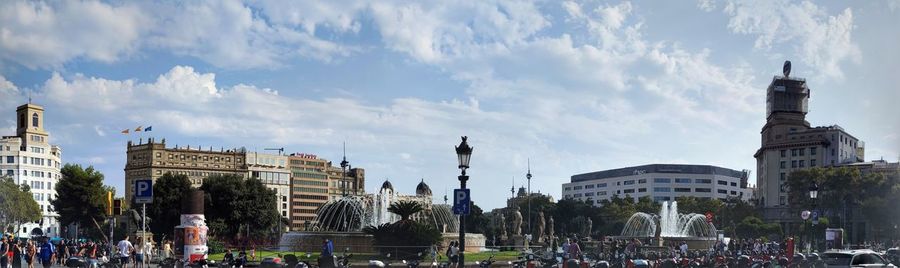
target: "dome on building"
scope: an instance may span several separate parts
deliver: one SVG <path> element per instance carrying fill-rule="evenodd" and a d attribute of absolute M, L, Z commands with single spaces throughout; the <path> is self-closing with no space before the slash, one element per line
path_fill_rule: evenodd
<path fill-rule="evenodd" d="M 431 196 L 432 194 L 432 192 L 430 188 L 427 184 L 424 183 L 424 179 L 422 179 L 422 181 L 417 185 L 416 190 L 416 195 L 423 196 Z"/>
<path fill-rule="evenodd" d="M 394 189 L 390 181 L 386 180 L 385 180 L 381 187 L 381 190 L 390 189 L 393 193 Z"/>

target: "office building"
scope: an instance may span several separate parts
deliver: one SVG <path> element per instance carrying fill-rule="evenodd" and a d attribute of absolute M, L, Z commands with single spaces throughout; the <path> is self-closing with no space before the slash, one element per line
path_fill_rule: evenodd
<path fill-rule="evenodd" d="M 61 156 L 62 152 L 59 146 L 50 144 L 50 135 L 45 129 L 44 108 L 30 103 L 19 106 L 16 110 L 17 125 L 15 136 L 3 136 L 0 140 L 0 177 L 11 177 L 16 184 L 23 184 L 29 186 L 35 200 L 38 204 L 42 214 L 41 221 L 26 223 L 16 230 L 17 236 L 25 237 L 32 236 L 42 236 L 55 237 L 60 235 L 60 228 L 57 215 L 49 201 L 56 196 L 55 186 L 61 178 Z"/>
<path fill-rule="evenodd" d="M 255 152 L 248 152 L 246 155 L 246 161 L 248 172 L 248 177 L 252 179 L 258 179 L 268 188 L 276 192 L 277 207 L 281 216 L 290 220 L 290 210 L 291 174 L 291 170 L 288 165 L 288 156 L 282 155 L 263 154 Z"/>
<path fill-rule="evenodd" d="M 637 199 L 643 197 L 649 197 L 658 202 L 674 200 L 678 197 L 689 196 L 708 199 L 715 198 L 725 200 L 729 198 L 739 198 L 745 200 L 750 199 L 751 191 L 747 186 L 748 170 L 740 171 L 714 166 L 704 165 L 664 164 L 652 164 L 640 166 L 630 167 L 573 175 L 570 182 L 562 185 L 562 194 L 564 199 L 575 199 L 590 202 L 599 206 L 601 200 L 608 200 L 615 196 L 622 198 L 629 197 Z"/>
<path fill-rule="evenodd" d="M 295 153 L 289 156 L 289 167 L 292 175 L 291 184 L 290 222 L 292 230 L 303 230 L 315 224 L 315 211 L 329 200 L 340 198 L 345 194 L 350 195 L 364 195 L 365 173 L 363 168 L 353 168 L 349 165 L 343 170 L 338 166 L 334 166 L 331 161 L 312 154 Z M 347 186 L 343 189 L 342 185 Z"/>

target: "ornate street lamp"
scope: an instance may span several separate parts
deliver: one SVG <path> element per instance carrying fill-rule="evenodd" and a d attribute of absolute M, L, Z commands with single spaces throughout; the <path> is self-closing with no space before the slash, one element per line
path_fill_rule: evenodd
<path fill-rule="evenodd" d="M 813 182 L 813 183 L 809 188 L 809 194 L 810 198 L 814 201 L 817 199 L 818 195 L 819 188 L 817 184 L 818 183 Z"/>
<path fill-rule="evenodd" d="M 467 136 L 461 136 L 462 142 L 454 148 L 458 157 L 458 167 L 461 171 L 461 175 L 458 178 L 460 182 L 460 189 L 466 189 L 466 184 L 468 177 L 465 172 L 469 167 L 470 158 L 473 150 L 474 149 L 467 144 Z M 460 212 L 459 219 L 459 261 L 464 267 L 465 260 L 464 256 L 465 246 L 465 214 Z"/>

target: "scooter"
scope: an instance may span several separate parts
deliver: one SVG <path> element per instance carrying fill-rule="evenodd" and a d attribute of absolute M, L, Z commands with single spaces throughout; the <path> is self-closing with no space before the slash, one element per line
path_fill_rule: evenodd
<path fill-rule="evenodd" d="M 409 268 L 418 268 L 419 264 L 420 263 L 419 258 L 421 258 L 422 253 L 417 253 L 417 257 L 416 259 L 408 260 L 405 259 L 401 261 Z"/>
<path fill-rule="evenodd" d="M 481 268 L 487 268 L 491 266 L 494 262 L 493 259 L 494 255 L 490 255 L 490 256 L 488 259 L 480 261 L 476 261 L 475 264 L 479 266 Z"/>
<path fill-rule="evenodd" d="M 390 267 L 390 263 L 389 260 L 391 256 L 391 254 L 389 253 L 384 256 L 387 257 L 383 260 L 376 260 L 378 259 L 369 260 L 368 267 L 371 268 L 381 268 Z"/>

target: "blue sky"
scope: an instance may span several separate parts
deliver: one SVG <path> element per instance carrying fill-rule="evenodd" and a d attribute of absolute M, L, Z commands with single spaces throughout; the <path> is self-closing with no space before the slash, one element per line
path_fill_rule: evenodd
<path fill-rule="evenodd" d="M 469 181 L 476 202 L 488 208 L 502 206 L 514 178 L 522 186 L 528 158 L 532 159 L 533 189 L 559 197 L 561 185 L 573 174 L 650 163 L 708 164 L 753 171 L 765 113 L 765 88 L 787 59 L 793 61 L 793 76 L 806 77 L 812 90 L 808 120 L 814 125 L 838 124 L 866 143 L 866 159 L 900 159 L 900 118 L 895 104 L 900 103 L 900 26 L 900 0 L 829 2 L 703 0 L 697 1 L 205 1 L 180 2 L 118 1 L 3 1 L 0 5 L 0 109 L 3 135 L 14 134 L 14 109 L 29 97 L 47 109 L 47 127 L 64 152 L 64 162 L 95 166 L 106 175 L 106 183 L 122 189 L 126 142 L 141 136 L 118 134 L 122 129 L 153 125 L 152 135 L 174 145 L 262 148 L 285 147 L 288 152 L 312 153 L 339 162 L 342 142 L 347 142 L 348 161 L 367 170 L 367 190 L 374 191 L 386 177 L 402 192 L 411 192 L 422 177 L 438 195 L 458 184 L 453 146 L 466 134 L 474 148 Z"/>

